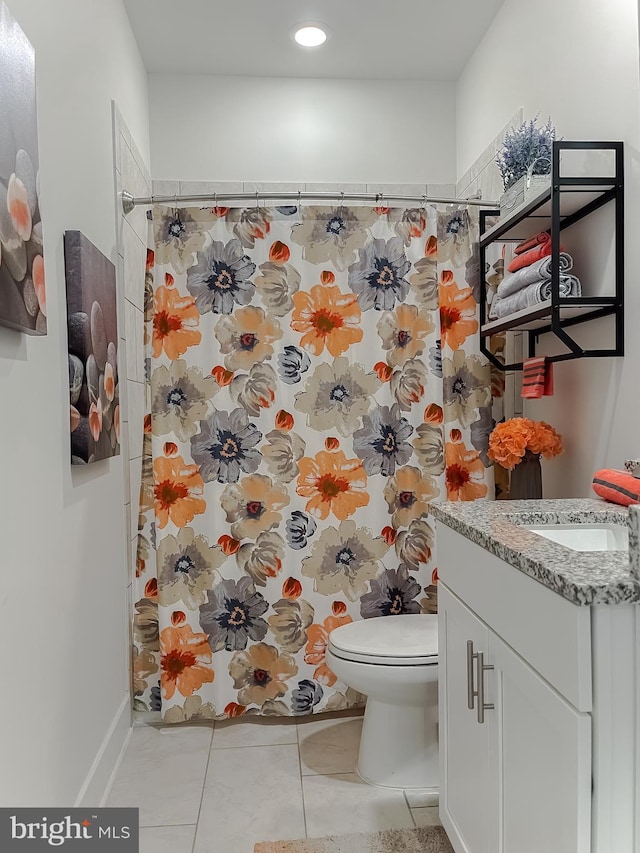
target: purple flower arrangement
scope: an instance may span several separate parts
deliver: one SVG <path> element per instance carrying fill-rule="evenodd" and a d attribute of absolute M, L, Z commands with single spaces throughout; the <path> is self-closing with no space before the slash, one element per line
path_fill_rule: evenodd
<path fill-rule="evenodd" d="M 537 127 L 538 116 L 531 120 L 523 122 L 520 127 L 511 129 L 505 136 L 503 147 L 496 157 L 495 161 L 500 171 L 505 191 L 510 188 L 515 182 L 528 172 L 532 174 L 541 175 L 550 173 L 551 169 L 552 144 L 556 137 L 556 132 L 550 117 L 544 127 Z"/>

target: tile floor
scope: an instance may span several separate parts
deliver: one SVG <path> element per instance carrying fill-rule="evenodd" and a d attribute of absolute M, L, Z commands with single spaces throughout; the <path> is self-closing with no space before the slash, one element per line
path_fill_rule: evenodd
<path fill-rule="evenodd" d="M 114 783 L 107 805 L 138 807 L 140 811 L 140 853 L 253 853 L 255 842 L 439 824 L 438 811 L 429 792 L 406 792 L 377 788 L 364 784 L 355 772 L 362 717 L 334 715 L 296 721 L 246 720 L 170 727 L 136 726 Z"/>

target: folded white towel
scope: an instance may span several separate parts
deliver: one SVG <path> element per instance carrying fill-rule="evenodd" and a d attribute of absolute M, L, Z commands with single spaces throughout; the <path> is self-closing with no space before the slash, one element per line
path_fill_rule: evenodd
<path fill-rule="evenodd" d="M 507 272 L 497 289 L 498 296 L 503 298 L 512 294 L 525 287 L 540 281 L 551 279 L 551 257 L 547 256 L 535 262 L 512 273 Z M 573 268 L 573 258 L 567 252 L 560 252 L 560 274 L 566 274 Z"/>
<path fill-rule="evenodd" d="M 548 280 L 542 280 L 531 284 L 503 298 L 496 294 L 491 304 L 490 319 L 500 319 L 521 310 L 534 306 L 551 298 L 552 283 Z M 579 279 L 573 275 L 560 275 L 559 293 L 560 297 L 579 297 L 581 293 L 581 285 Z"/>

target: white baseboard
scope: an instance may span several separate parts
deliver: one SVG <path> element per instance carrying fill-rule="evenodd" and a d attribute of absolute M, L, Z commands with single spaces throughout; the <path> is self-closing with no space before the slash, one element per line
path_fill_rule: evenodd
<path fill-rule="evenodd" d="M 74 804 L 75 807 L 104 806 L 110 793 L 111 787 L 131 734 L 131 702 L 130 697 L 127 693 L 123 699 L 106 734 Z"/>

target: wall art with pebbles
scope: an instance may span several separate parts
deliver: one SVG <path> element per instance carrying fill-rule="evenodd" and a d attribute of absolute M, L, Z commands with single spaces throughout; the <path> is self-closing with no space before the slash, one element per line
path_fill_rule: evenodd
<path fill-rule="evenodd" d="M 68 323 L 68 345 L 70 408 L 71 458 L 72 464 L 86 464 L 120 454 L 120 412 L 118 371 L 116 285 L 115 266 L 80 231 L 65 231 L 64 238 Z"/>
<path fill-rule="evenodd" d="M 36 104 L 35 55 L 33 47 L 5 4 L 0 0 L 0 324 L 34 335 L 45 335 L 47 330 L 42 229 L 40 212 L 38 171 L 39 167 Z"/>

